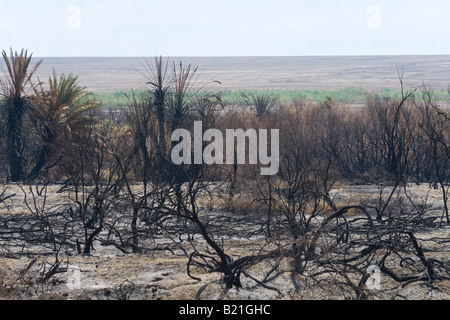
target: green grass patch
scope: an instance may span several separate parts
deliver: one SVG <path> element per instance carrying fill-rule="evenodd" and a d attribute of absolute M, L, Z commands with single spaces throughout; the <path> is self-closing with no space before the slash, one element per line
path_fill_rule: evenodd
<path fill-rule="evenodd" d="M 256 90 L 230 90 L 220 91 L 219 94 L 224 105 L 245 105 L 247 96 L 254 94 L 262 93 L 269 94 L 277 98 L 279 102 L 288 104 L 294 101 L 302 100 L 308 102 L 319 103 L 330 96 L 337 104 L 364 104 L 369 93 L 365 89 L 358 87 L 349 87 L 344 89 L 332 90 L 318 90 L 310 89 L 294 90 L 290 89 Z M 99 100 L 101 107 L 108 108 L 120 108 L 128 106 L 128 100 L 127 96 L 131 96 L 132 92 L 124 90 L 115 92 L 92 95 L 92 99 Z M 390 98 L 401 98 L 401 90 L 384 89 L 375 93 L 383 97 Z M 434 96 L 437 101 L 449 101 L 449 94 L 445 91 L 435 91 Z M 146 91 L 144 90 L 135 90 L 136 95 L 144 98 Z M 199 92 L 194 94 L 201 96 L 209 94 L 217 94 L 217 92 Z M 421 94 L 419 91 L 415 93 L 415 98 L 421 100 Z"/>

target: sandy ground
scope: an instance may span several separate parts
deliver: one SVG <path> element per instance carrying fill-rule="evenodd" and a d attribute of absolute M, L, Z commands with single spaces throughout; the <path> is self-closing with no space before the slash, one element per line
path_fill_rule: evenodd
<path fill-rule="evenodd" d="M 336 287 L 330 286 L 323 288 L 308 283 L 307 275 L 298 277 L 297 282 L 301 288 L 296 288 L 289 273 L 282 274 L 269 284 L 270 288 L 263 288 L 250 278 L 243 277 L 243 288 L 239 290 L 232 289 L 225 293 L 219 273 L 207 273 L 203 270 L 192 269 L 196 276 L 201 277 L 200 281 L 190 278 L 186 272 L 187 257 L 181 254 L 172 254 L 167 251 L 150 251 L 138 254 L 124 254 L 113 247 L 96 244 L 91 256 L 75 255 L 65 257 L 62 267 L 68 267 L 67 272 L 58 273 L 47 284 L 37 284 L 31 290 L 26 284 L 44 267 L 48 268 L 44 261 L 51 262 L 51 258 L 33 255 L 23 255 L 18 258 L 0 254 L 0 285 L 8 283 L 17 289 L 7 298 L 30 299 L 83 299 L 102 300 L 115 299 L 154 300 L 163 299 L 167 300 L 194 299 L 249 299 L 253 300 L 266 299 L 343 299 L 351 297 L 351 293 L 344 293 Z M 417 283 L 403 287 L 391 281 L 384 276 L 381 280 L 383 290 L 387 290 L 386 295 L 382 293 L 376 298 L 391 297 L 396 294 L 399 299 L 450 299 L 450 282 L 446 281 L 431 289 L 425 285 Z M 348 186 L 343 188 L 331 190 L 335 200 L 343 205 L 352 203 L 365 194 L 367 202 L 381 190 L 375 186 Z M 430 212 L 441 213 L 440 192 L 426 185 L 414 186 L 409 189 L 417 201 L 425 201 L 429 204 Z M 232 253 L 235 258 L 246 255 L 254 243 L 236 240 L 225 243 L 228 252 Z M 446 226 L 435 230 L 416 235 L 419 240 L 434 237 L 450 238 L 450 227 Z M 15 213 L 26 209 L 20 202 L 20 189 L 12 185 L 9 190 L 18 193 L 12 201 Z M 435 257 L 444 261 L 450 261 L 450 248 L 439 248 Z M 268 269 L 268 265 L 260 264 L 251 269 L 251 274 L 256 278 L 263 275 L 262 271 Z M 23 276 L 19 274 L 35 256 L 38 260 Z M 51 201 L 57 203 L 62 195 L 50 192 Z M 388 188 L 383 192 L 390 192 Z"/>

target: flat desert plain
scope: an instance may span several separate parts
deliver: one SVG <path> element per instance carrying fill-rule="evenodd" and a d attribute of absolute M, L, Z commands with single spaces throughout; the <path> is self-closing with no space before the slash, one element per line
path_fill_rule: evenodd
<path fill-rule="evenodd" d="M 425 84 L 437 90 L 447 90 L 450 82 L 450 55 L 434 56 L 322 56 L 280 57 L 168 57 L 174 61 L 180 61 L 198 68 L 198 84 L 217 88 L 213 81 L 221 81 L 220 90 L 259 89 L 317 89 L 334 90 L 349 87 L 360 87 L 369 91 L 377 91 L 383 89 L 399 89 L 399 72 L 403 74 L 405 84 L 421 85 Z M 119 90 L 138 89 L 145 85 L 149 69 L 153 62 L 154 57 L 45 57 L 38 73 L 41 78 L 46 78 L 51 75 L 54 68 L 57 73 L 74 74 L 79 76 L 80 83 L 95 93 L 113 92 Z M 0 63 L 1 68 L 0 75 L 2 79 L 5 71 L 4 65 Z M 33 58 L 37 61 L 42 58 Z"/>

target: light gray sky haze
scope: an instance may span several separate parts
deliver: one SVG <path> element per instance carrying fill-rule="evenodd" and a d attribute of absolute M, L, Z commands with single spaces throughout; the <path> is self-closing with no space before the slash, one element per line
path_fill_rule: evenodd
<path fill-rule="evenodd" d="M 151 56 L 159 55 L 172 56 L 293 56 L 316 55 L 395 55 L 450 54 L 450 1 L 446 0 L 339 0 L 208 0 L 194 0 L 190 1 L 174 0 L 157 1 L 129 0 L 125 1 L 111 0 L 21 0 L 17 1 L 2 1 L 0 16 L 0 48 L 5 50 L 26 48 L 36 56 L 44 57 L 65 56 Z"/>

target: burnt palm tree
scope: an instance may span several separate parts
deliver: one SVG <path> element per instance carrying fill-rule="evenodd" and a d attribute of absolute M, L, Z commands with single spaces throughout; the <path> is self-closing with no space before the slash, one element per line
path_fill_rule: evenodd
<path fill-rule="evenodd" d="M 159 133 L 158 138 L 158 148 L 161 159 L 166 159 L 167 155 L 166 134 L 167 103 L 170 92 L 171 85 L 171 81 L 168 77 L 167 73 L 168 69 L 168 64 L 163 62 L 162 56 L 154 58 L 156 59 L 154 65 L 147 69 L 148 76 L 148 80 L 147 84 L 150 85 L 150 95 L 151 95 L 158 124 L 158 129 Z"/>
<path fill-rule="evenodd" d="M 7 70 L 7 78 L 4 84 L 3 97 L 1 104 L 4 111 L 4 117 L 6 121 L 6 143 L 8 156 L 10 180 L 14 182 L 23 180 L 24 176 L 24 149 L 25 145 L 23 131 L 24 121 L 24 117 L 30 105 L 30 100 L 26 93 L 26 89 L 32 86 L 31 79 L 42 61 L 41 59 L 29 72 L 29 67 L 31 62 L 32 54 L 28 55 L 27 51 L 22 49 L 20 53 L 11 51 L 9 58 L 5 51 L 1 51 Z"/>
<path fill-rule="evenodd" d="M 197 95 L 202 87 L 196 88 L 195 84 L 197 68 L 192 68 L 191 64 L 184 66 L 182 62 L 178 64 L 174 62 L 172 71 L 173 79 L 173 89 L 170 98 L 170 112 L 172 120 L 171 129 L 173 131 L 177 129 L 181 125 L 183 120 L 190 112 L 197 101 Z"/>

